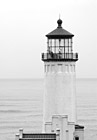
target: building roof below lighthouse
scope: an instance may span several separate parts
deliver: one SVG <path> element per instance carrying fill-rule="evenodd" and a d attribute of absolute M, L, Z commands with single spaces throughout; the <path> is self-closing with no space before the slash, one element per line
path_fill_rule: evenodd
<path fill-rule="evenodd" d="M 63 29 L 61 25 L 62 25 L 62 20 L 60 19 L 56 22 L 58 23 L 58 27 L 54 30 L 45 36 L 47 36 L 49 38 L 70 38 L 74 36 L 73 34 L 64 29 Z"/>

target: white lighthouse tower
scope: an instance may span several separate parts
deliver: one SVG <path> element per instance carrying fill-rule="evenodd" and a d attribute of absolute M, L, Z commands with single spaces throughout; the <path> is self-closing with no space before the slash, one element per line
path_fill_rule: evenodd
<path fill-rule="evenodd" d="M 40 140 L 38 139 L 45 140 L 84 140 L 84 126 L 81 126 L 76 123 L 76 106 L 75 85 L 76 75 L 75 68 L 75 64 L 78 59 L 78 55 L 77 53 L 73 53 L 72 40 L 72 39 L 74 35 L 67 31 L 62 28 L 62 20 L 60 19 L 56 22 L 58 23 L 58 27 L 53 31 L 46 35 L 47 39 L 47 52 L 42 54 L 42 59 L 44 62 L 45 82 L 44 105 L 43 103 L 43 107 L 44 109 L 43 112 L 43 129 L 42 133 L 24 133 L 22 128 L 19 130 L 19 134 L 16 134 L 15 140 L 25 140 L 23 139 L 32 140 Z"/>
<path fill-rule="evenodd" d="M 76 74 L 75 69 L 76 62 L 78 59 L 78 55 L 77 53 L 73 53 L 73 50 L 72 39 L 74 35 L 67 31 L 62 28 L 62 20 L 60 19 L 56 22 L 58 23 L 58 27 L 54 30 L 48 34 L 46 35 L 47 39 L 47 52 L 42 54 L 42 59 L 44 62 L 45 83 L 45 87 L 44 104 L 43 120 L 44 126 L 46 122 L 51 122 L 52 116 L 55 115 L 67 115 L 68 117 L 68 121 L 71 122 L 75 122 L 76 124 L 76 108 L 75 87 Z"/>

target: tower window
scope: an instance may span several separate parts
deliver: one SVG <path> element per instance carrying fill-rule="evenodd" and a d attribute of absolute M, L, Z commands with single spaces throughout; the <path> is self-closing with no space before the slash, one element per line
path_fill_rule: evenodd
<path fill-rule="evenodd" d="M 75 65 L 73 65 L 73 70 L 75 73 Z"/>
<path fill-rule="evenodd" d="M 62 64 L 58 64 L 58 71 L 61 72 L 62 72 Z"/>
<path fill-rule="evenodd" d="M 73 70 L 72 69 L 72 65 L 70 65 L 70 69 L 71 73 Z"/>
<path fill-rule="evenodd" d="M 51 71 L 50 70 L 50 65 L 48 65 L 47 68 L 47 72 Z"/>
<path fill-rule="evenodd" d="M 76 135 L 74 140 L 79 140 L 79 137 L 77 136 Z"/>
<path fill-rule="evenodd" d="M 65 72 L 69 72 L 69 65 L 65 65 Z"/>
<path fill-rule="evenodd" d="M 45 73 L 46 71 L 46 66 L 45 64 L 44 71 Z"/>
<path fill-rule="evenodd" d="M 55 69 L 54 65 L 51 65 L 51 71 L 54 72 L 54 67 Z"/>

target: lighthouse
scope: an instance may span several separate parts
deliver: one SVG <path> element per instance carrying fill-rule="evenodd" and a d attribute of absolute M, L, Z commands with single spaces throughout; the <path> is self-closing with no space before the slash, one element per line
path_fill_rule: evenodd
<path fill-rule="evenodd" d="M 47 51 L 46 53 L 42 53 L 42 61 L 44 61 L 44 89 L 43 118 L 43 129 L 42 133 L 25 133 L 24 134 L 23 129 L 19 129 L 19 134 L 16 134 L 15 140 L 25 140 L 23 139 L 32 140 L 40 140 L 38 139 L 45 140 L 84 140 L 84 126 L 81 126 L 77 124 L 76 109 L 76 94 L 75 96 L 76 90 L 76 84 L 75 86 L 76 80 L 76 72 L 75 65 L 76 67 L 76 62 L 78 59 L 78 54 L 73 52 L 73 39 L 74 35 L 62 28 L 62 21 L 60 18 L 57 22 L 58 25 L 56 29 L 46 35 L 47 39 Z"/>
<path fill-rule="evenodd" d="M 44 126 L 46 122 L 50 122 L 52 118 L 53 115 L 67 115 L 68 117 L 68 121 L 71 122 L 75 122 L 76 124 L 76 96 L 75 98 L 76 87 L 75 82 L 76 84 L 76 72 L 75 65 L 76 67 L 76 62 L 78 59 L 78 53 L 74 53 L 73 50 L 73 39 L 74 35 L 62 28 L 62 21 L 60 18 L 57 22 L 58 25 L 57 28 L 48 34 L 46 35 L 47 39 L 47 52 L 42 54 L 42 59 L 44 62 L 45 86 L 44 101 L 43 120 Z"/>

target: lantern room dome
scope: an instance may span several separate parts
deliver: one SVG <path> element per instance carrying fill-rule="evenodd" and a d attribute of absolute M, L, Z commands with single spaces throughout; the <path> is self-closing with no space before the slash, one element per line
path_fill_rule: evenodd
<path fill-rule="evenodd" d="M 54 30 L 45 36 L 48 37 L 49 39 L 53 39 L 66 38 L 72 38 L 74 35 L 66 30 L 62 28 L 61 24 L 62 26 L 62 20 L 60 19 L 56 22 L 58 23 L 58 27 Z"/>

